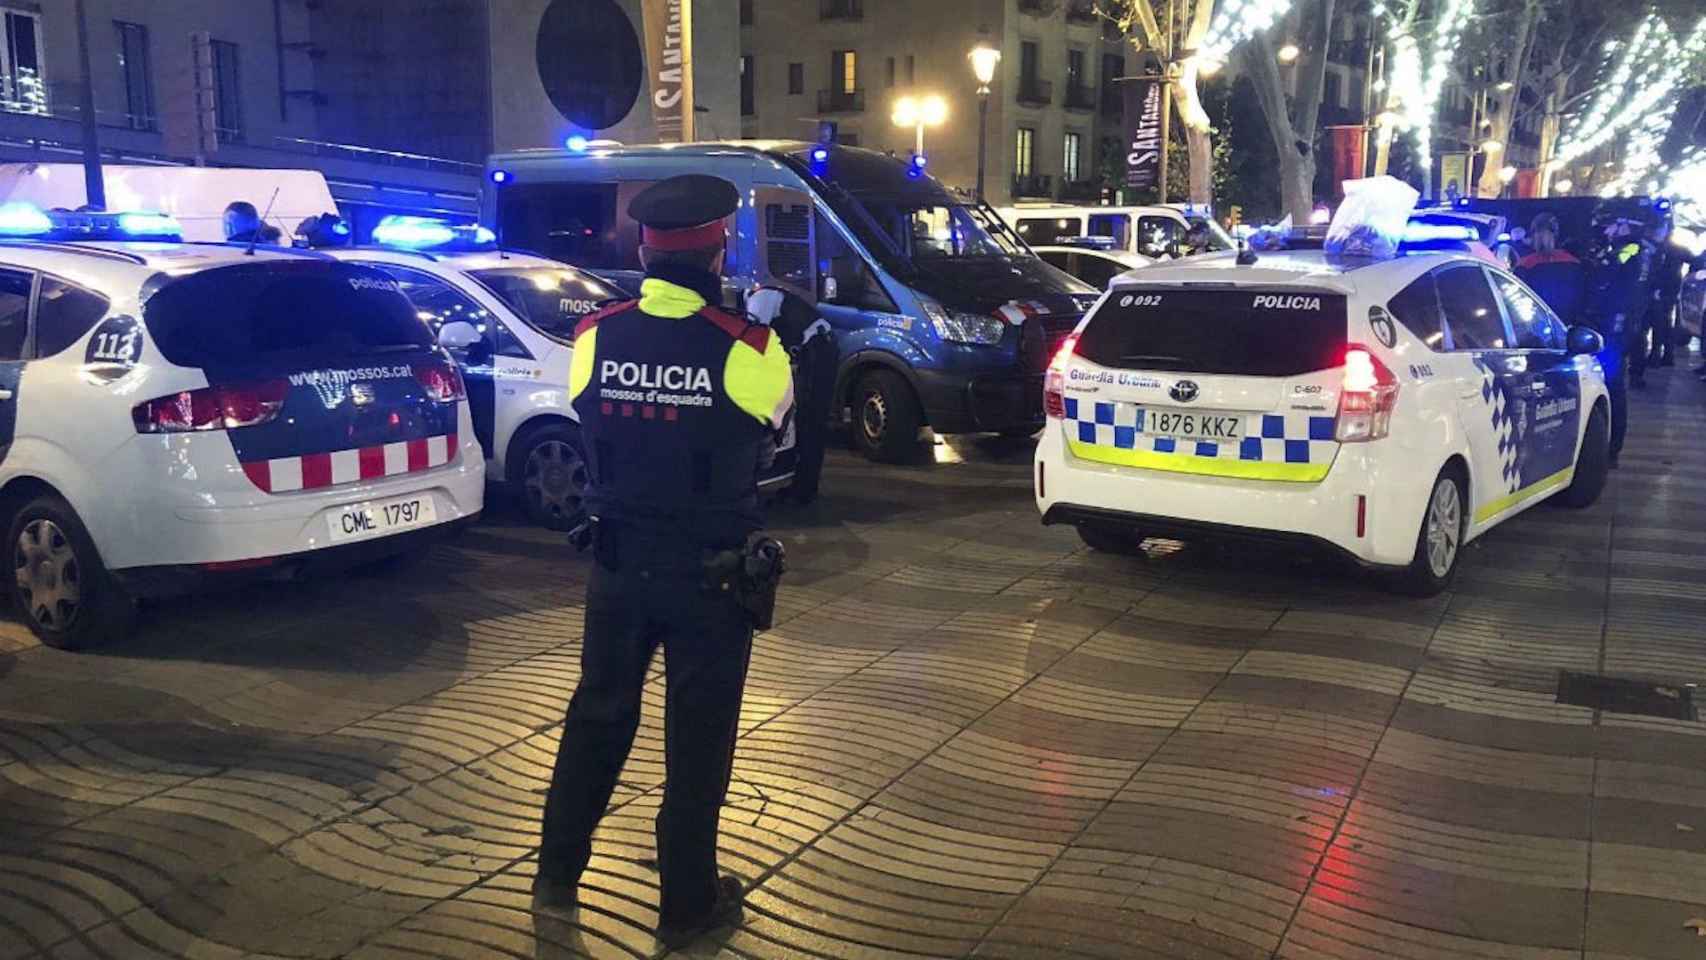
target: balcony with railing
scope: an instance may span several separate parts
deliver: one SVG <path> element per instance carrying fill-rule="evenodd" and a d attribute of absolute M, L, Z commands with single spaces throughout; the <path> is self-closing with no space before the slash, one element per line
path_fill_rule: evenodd
<path fill-rule="evenodd" d="M 1099 19 L 1094 0 L 1070 0 L 1066 9 L 1066 18 L 1070 23 L 1085 24 L 1095 24 Z"/>
<path fill-rule="evenodd" d="M 1048 175 L 1033 175 L 1015 175 L 1012 180 L 1012 193 L 1015 198 L 1053 198 L 1053 178 Z"/>
<path fill-rule="evenodd" d="M 1105 190 L 1102 182 L 1098 180 L 1077 180 L 1075 181 L 1064 181 L 1060 184 L 1057 199 L 1066 202 L 1077 202 L 1091 204 L 1103 202 Z"/>
<path fill-rule="evenodd" d="M 1016 98 L 1020 104 L 1039 106 L 1044 106 L 1052 103 L 1052 83 L 1040 79 L 1034 76 L 1021 76 Z"/>
<path fill-rule="evenodd" d="M 864 0 L 820 0 L 819 7 L 820 21 L 859 21 L 864 19 Z"/>
<path fill-rule="evenodd" d="M 1098 107 L 1098 99 L 1091 87 L 1086 84 L 1069 81 L 1064 91 L 1064 105 L 1068 110 L 1087 111 L 1095 111 Z"/>
<path fill-rule="evenodd" d="M 1053 13 L 1058 7 L 1057 0 L 1017 0 L 1017 6 L 1020 13 L 1032 16 L 1047 16 Z"/>
<path fill-rule="evenodd" d="M 864 90 L 851 90 L 819 89 L 817 99 L 817 110 L 819 114 L 861 112 L 865 109 Z"/>

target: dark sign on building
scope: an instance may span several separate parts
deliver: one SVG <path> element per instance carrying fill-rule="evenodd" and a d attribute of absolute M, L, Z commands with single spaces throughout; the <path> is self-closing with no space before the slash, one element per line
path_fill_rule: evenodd
<path fill-rule="evenodd" d="M 1125 81 L 1124 110 L 1128 139 L 1125 186 L 1133 190 L 1148 190 L 1157 187 L 1160 171 L 1162 140 L 1162 81 L 1158 78 L 1140 78 Z"/>

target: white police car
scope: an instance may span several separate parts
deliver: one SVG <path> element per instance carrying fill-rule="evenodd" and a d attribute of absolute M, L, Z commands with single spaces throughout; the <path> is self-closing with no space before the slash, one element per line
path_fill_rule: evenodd
<path fill-rule="evenodd" d="M 374 247 L 328 247 L 323 251 L 346 262 L 372 267 L 395 280 L 459 364 L 467 386 L 474 431 L 487 461 L 489 478 L 505 482 L 520 495 L 532 520 L 553 529 L 567 529 L 579 513 L 587 475 L 580 451 L 578 427 L 566 394 L 574 326 L 605 301 L 624 298 L 622 291 L 587 273 L 554 260 L 498 249 L 489 230 L 412 217 L 388 217 L 373 230 Z"/>
<path fill-rule="evenodd" d="M 1582 507 L 1598 498 L 1608 470 L 1608 399 L 1596 353 L 1603 344 L 1586 328 L 1567 329 L 1531 291 L 1511 275 L 1463 252 L 1420 252 L 1374 261 L 1300 250 L 1261 255 L 1253 264 L 1225 254 L 1154 266 L 1118 279 L 1057 352 L 1046 378 L 1047 422 L 1035 456 L 1035 495 L 1045 523 L 1071 523 L 1093 549 L 1132 550 L 1143 536 L 1251 535 L 1327 543 L 1367 566 L 1390 571 L 1398 588 L 1425 595 L 1445 588 L 1455 573 L 1463 544 L 1550 495 Z"/>
<path fill-rule="evenodd" d="M 483 469 L 458 373 L 392 279 L 314 254 L 237 245 L 131 241 L 142 235 L 164 241 L 176 232 L 170 219 L 151 215 L 54 215 L 10 205 L 0 210 L 0 324 L 0 504 L 15 572 L 11 588 L 16 608 L 35 633 L 52 646 L 77 647 L 124 633 L 136 597 L 173 592 L 212 573 L 375 559 L 413 550 L 478 515 L 483 503 Z"/>

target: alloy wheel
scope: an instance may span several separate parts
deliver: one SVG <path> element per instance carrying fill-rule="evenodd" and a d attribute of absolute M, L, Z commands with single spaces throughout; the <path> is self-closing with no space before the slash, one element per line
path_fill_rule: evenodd
<path fill-rule="evenodd" d="M 540 513 L 561 520 L 572 518 L 581 511 L 586 487 L 589 479 L 585 461 L 571 444 L 563 440 L 551 439 L 535 445 L 530 451 L 524 466 L 523 478 L 525 493 L 531 506 Z"/>
<path fill-rule="evenodd" d="M 57 631 L 66 629 L 81 606 L 83 591 L 82 569 L 74 550 L 63 530 L 50 519 L 35 519 L 24 526 L 15 545 L 15 573 L 20 599 L 29 616 L 43 629 Z"/>
<path fill-rule="evenodd" d="M 1437 483 L 1429 504 L 1427 516 L 1427 552 L 1430 569 L 1435 577 L 1443 578 L 1451 571 L 1459 548 L 1462 531 L 1462 506 L 1457 484 L 1448 478 L 1442 477 Z"/>

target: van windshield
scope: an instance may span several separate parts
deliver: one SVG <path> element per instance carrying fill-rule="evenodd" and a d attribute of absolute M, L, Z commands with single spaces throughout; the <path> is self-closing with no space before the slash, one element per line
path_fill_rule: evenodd
<path fill-rule="evenodd" d="M 903 257 L 918 260 L 958 257 L 1006 257 L 1024 255 L 1023 247 L 989 208 L 982 206 L 921 202 L 915 198 L 857 193 L 853 196 L 881 232 L 892 250 Z"/>

